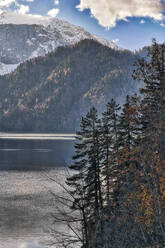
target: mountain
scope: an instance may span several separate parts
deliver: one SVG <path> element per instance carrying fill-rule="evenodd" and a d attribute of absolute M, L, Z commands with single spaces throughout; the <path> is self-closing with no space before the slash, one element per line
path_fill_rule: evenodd
<path fill-rule="evenodd" d="M 6 74 L 14 70 L 20 63 L 25 61 L 31 58 L 40 56 L 45 54 L 56 49 L 57 47 L 62 46 L 72 45 L 82 40 L 87 39 L 93 39 L 106 46 L 118 50 L 119 48 L 112 42 L 107 41 L 100 37 L 92 35 L 86 31 L 82 28 L 71 24 L 63 20 L 60 20 L 56 18 L 40 17 L 34 17 L 26 15 L 22 15 L 10 12 L 4 12 L 0 14 L 0 66 L 0 75 Z"/>
<path fill-rule="evenodd" d="M 82 115 L 86 113 L 93 104 L 101 112 L 106 104 L 113 96 L 119 103 L 123 103 L 124 99 L 127 94 L 131 94 L 137 91 L 139 87 L 138 83 L 132 79 L 133 64 L 137 58 L 134 53 L 126 50 L 122 51 L 109 48 L 93 40 L 84 40 L 74 45 L 66 47 L 60 47 L 55 50 L 42 57 L 34 58 L 21 64 L 15 71 L 8 75 L 0 76 L 0 131 L 40 132 L 71 132 L 78 128 Z"/>

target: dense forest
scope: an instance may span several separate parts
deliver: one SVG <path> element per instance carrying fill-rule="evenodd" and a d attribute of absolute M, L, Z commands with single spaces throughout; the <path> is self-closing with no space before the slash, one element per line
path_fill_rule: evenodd
<path fill-rule="evenodd" d="M 63 188 L 63 195 L 53 195 L 63 206 L 53 215 L 55 223 L 62 221 L 67 227 L 66 232 L 53 229 L 54 238 L 54 244 L 58 244 L 58 247 L 105 248 L 120 248 L 165 247 L 165 43 L 160 45 L 153 39 L 153 44 L 148 50 L 148 60 L 140 59 L 136 63 L 132 78 L 140 80 L 144 83 L 144 87 L 140 91 L 142 96 L 134 95 L 126 97 L 126 101 L 122 108 L 112 99 L 108 104 L 100 119 L 98 116 L 96 108 L 92 107 L 86 116 L 82 118 L 80 129 L 77 133 L 77 141 L 75 147 L 75 155 L 73 158 L 73 163 L 70 167 L 71 174 L 66 180 L 66 186 L 59 185 Z"/>
<path fill-rule="evenodd" d="M 123 103 L 126 95 L 137 91 L 139 84 L 131 79 L 131 75 L 137 55 L 126 50 L 117 50 L 106 47 L 93 40 L 83 40 L 75 45 L 68 47 L 61 47 L 43 57 L 39 57 L 23 63 L 11 74 L 0 77 L 0 85 L 1 89 L 0 96 L 0 127 L 1 131 L 32 132 L 74 132 L 79 126 L 81 120 L 81 116 L 85 114 L 93 104 L 97 107 L 99 112 L 101 112 L 110 98 L 114 97 L 117 102 Z"/>

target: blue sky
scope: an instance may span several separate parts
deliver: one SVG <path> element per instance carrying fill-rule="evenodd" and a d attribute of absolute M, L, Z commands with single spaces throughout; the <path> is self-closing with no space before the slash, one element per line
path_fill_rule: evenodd
<path fill-rule="evenodd" d="M 140 48 L 151 43 L 152 38 L 156 38 L 160 42 L 165 42 L 165 0 L 0 0 L 0 10 L 15 11 L 24 14 L 28 14 L 46 16 L 51 16 L 66 20 L 72 23 L 83 27 L 90 32 L 101 36 L 109 40 L 113 40 L 121 47 L 133 50 Z"/>

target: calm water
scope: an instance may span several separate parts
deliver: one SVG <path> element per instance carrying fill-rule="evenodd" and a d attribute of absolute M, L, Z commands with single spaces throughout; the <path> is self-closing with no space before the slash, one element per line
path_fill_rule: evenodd
<path fill-rule="evenodd" d="M 52 134 L 38 135 L 39 134 L 32 135 L 18 134 L 20 135 L 11 134 L 7 136 L 6 134 L 0 134 L 0 248 L 46 248 L 45 242 L 49 239 L 48 231 L 52 221 L 49 215 L 56 209 L 56 204 L 50 194 L 50 190 L 56 192 L 60 190 L 54 183 L 49 180 L 49 177 L 57 178 L 61 181 L 64 180 L 64 171 L 63 167 L 69 163 L 73 154 L 74 139 L 74 135 L 56 135 Z"/>

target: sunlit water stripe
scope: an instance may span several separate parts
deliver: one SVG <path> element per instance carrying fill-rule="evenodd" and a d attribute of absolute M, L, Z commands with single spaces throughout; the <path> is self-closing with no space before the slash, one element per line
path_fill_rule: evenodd
<path fill-rule="evenodd" d="M 34 151 L 35 152 L 51 152 L 55 150 L 52 149 L 0 149 L 0 151 L 5 152 L 15 152 L 24 151 L 28 151 L 28 150 L 32 152 Z"/>
<path fill-rule="evenodd" d="M 75 140 L 75 136 L 77 135 L 74 134 L 34 134 L 28 133 L 30 134 L 24 133 L 0 133 L 0 139 L 13 139 L 30 140 Z"/>

